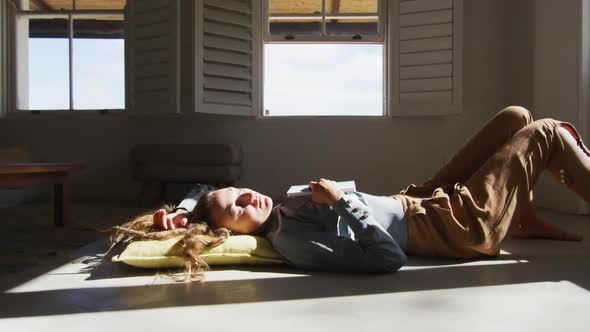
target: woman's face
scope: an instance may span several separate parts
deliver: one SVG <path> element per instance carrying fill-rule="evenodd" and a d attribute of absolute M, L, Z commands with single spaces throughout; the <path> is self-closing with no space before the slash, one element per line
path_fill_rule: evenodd
<path fill-rule="evenodd" d="M 211 192 L 212 198 L 212 206 L 211 215 L 214 225 L 218 227 L 224 227 L 230 230 L 243 234 L 252 234 L 257 232 L 270 215 L 273 206 L 273 202 L 271 198 L 249 189 L 245 188 L 240 188 L 228 187 Z"/>

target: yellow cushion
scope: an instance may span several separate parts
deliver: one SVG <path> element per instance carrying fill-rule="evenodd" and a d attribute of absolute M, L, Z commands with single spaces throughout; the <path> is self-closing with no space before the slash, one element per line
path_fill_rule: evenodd
<path fill-rule="evenodd" d="M 234 265 L 247 264 L 251 265 L 266 264 L 281 264 L 286 262 L 272 247 L 268 240 L 262 237 L 246 235 L 237 235 L 235 236 L 230 236 L 223 244 L 201 253 L 200 257 L 209 265 Z M 113 262 L 122 262 L 136 267 L 147 268 L 159 268 L 184 267 L 184 261 L 182 254 L 184 245 L 183 236 L 178 236 L 165 240 L 157 240 L 139 241 L 131 242 L 121 254 L 112 258 Z"/>

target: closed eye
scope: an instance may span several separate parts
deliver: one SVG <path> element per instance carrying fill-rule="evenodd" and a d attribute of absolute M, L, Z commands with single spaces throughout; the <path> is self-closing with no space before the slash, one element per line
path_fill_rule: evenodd
<path fill-rule="evenodd" d="M 232 219 L 236 220 L 243 214 L 244 210 L 242 207 L 236 206 L 233 213 L 232 214 Z"/>

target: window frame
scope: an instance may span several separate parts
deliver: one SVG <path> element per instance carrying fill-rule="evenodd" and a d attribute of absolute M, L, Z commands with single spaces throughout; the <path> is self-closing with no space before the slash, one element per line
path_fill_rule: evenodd
<path fill-rule="evenodd" d="M 378 31 L 376 35 L 354 35 L 362 37 L 359 39 L 354 39 L 350 36 L 326 35 L 319 36 L 311 35 L 295 35 L 292 40 L 286 40 L 286 36 L 282 35 L 270 35 L 269 22 L 270 24 L 270 0 L 263 0 L 263 9 L 262 13 L 263 17 L 263 43 L 295 43 L 300 42 L 311 43 L 333 43 L 337 42 L 358 44 L 367 43 L 385 43 L 385 38 L 387 11 L 387 0 L 376 0 L 378 4 L 377 14 L 378 18 Z M 322 32 L 325 33 L 325 22 L 326 18 L 325 9 L 325 4 L 327 0 L 322 0 L 322 12 L 320 15 L 322 19 Z M 306 14 L 305 16 L 315 17 L 318 14 Z M 341 15 L 344 16 L 349 16 L 354 17 L 363 15 Z"/>
<path fill-rule="evenodd" d="M 9 82 L 14 90 L 11 103 L 12 107 L 7 110 L 7 115 L 15 116 L 28 115 L 65 115 L 69 116 L 83 114 L 123 114 L 125 108 L 107 109 L 75 109 L 73 103 L 73 43 L 74 39 L 73 32 L 73 23 L 75 19 L 87 17 L 93 18 L 100 17 L 120 17 L 125 23 L 125 10 L 109 10 L 77 9 L 76 0 L 72 0 L 73 8 L 60 10 L 34 10 L 22 9 L 27 0 L 17 0 L 14 4 L 16 8 L 13 18 L 14 22 L 11 32 L 12 42 L 10 46 L 13 57 L 13 61 L 8 63 L 8 67 L 14 67 L 14 73 Z M 68 61 L 69 109 L 23 109 L 19 108 L 19 99 L 24 93 L 28 94 L 28 77 L 22 81 L 19 74 L 23 69 L 23 64 L 19 61 L 18 48 L 23 47 L 23 43 L 29 40 L 23 41 L 23 31 L 17 27 L 31 18 L 66 18 L 68 21 Z M 27 70 L 28 75 L 28 64 L 24 65 Z"/>
<path fill-rule="evenodd" d="M 261 10 L 262 17 L 260 23 L 262 26 L 258 34 L 260 38 L 259 50 L 261 62 L 259 70 L 259 79 L 260 109 L 256 112 L 258 118 L 267 119 L 298 117 L 364 118 L 372 118 L 379 119 L 391 117 L 391 112 L 388 106 L 390 98 L 389 77 L 388 73 L 391 62 L 388 44 L 389 39 L 388 35 L 389 13 L 387 0 L 378 0 L 378 18 L 379 22 L 377 35 L 362 35 L 362 40 L 354 40 L 349 36 L 335 36 L 331 35 L 319 36 L 297 36 L 292 40 L 285 40 L 284 36 L 271 36 L 269 33 L 269 4 L 271 0 L 261 0 Z M 382 44 L 382 78 L 383 82 L 382 87 L 382 111 L 380 115 L 305 115 L 299 114 L 275 116 L 264 114 L 264 83 L 265 79 L 264 56 L 264 46 L 271 43 L 278 44 L 311 43 L 324 44 L 328 43 L 347 44 Z M 322 0 L 323 5 L 327 0 Z"/>

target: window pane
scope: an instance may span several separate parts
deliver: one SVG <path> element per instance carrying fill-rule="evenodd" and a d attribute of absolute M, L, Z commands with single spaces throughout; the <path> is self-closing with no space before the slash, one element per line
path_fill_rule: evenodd
<path fill-rule="evenodd" d="M 269 21 L 269 30 L 271 35 L 321 35 L 321 22 L 322 0 L 305 0 L 299 1 L 277 0 L 270 0 L 269 9 L 270 16 Z"/>
<path fill-rule="evenodd" d="M 69 109 L 69 77 L 68 62 L 69 52 L 67 35 L 63 33 L 64 26 L 67 27 L 67 19 L 57 19 L 45 20 L 33 19 L 29 21 L 29 31 L 28 54 L 29 65 L 28 69 L 29 73 L 29 109 L 36 110 Z"/>
<path fill-rule="evenodd" d="M 379 44 L 265 44 L 265 55 L 264 110 L 269 116 L 280 115 L 370 115 L 381 116 L 383 112 L 383 45 Z"/>
<path fill-rule="evenodd" d="M 329 35 L 376 35 L 378 31 L 378 0 L 344 0 L 334 3 L 335 7 L 331 6 L 327 8 L 326 23 L 326 33 Z M 340 15 L 350 16 L 343 18 Z"/>
<path fill-rule="evenodd" d="M 73 9 L 73 0 L 29 0 L 27 4 L 28 4 L 28 8 L 23 8 L 30 10 L 46 10 Z"/>
<path fill-rule="evenodd" d="M 74 20 L 73 84 L 74 109 L 124 109 L 125 105 L 124 92 L 124 55 L 123 22 L 114 20 L 104 20 L 82 19 L 84 20 Z"/>

